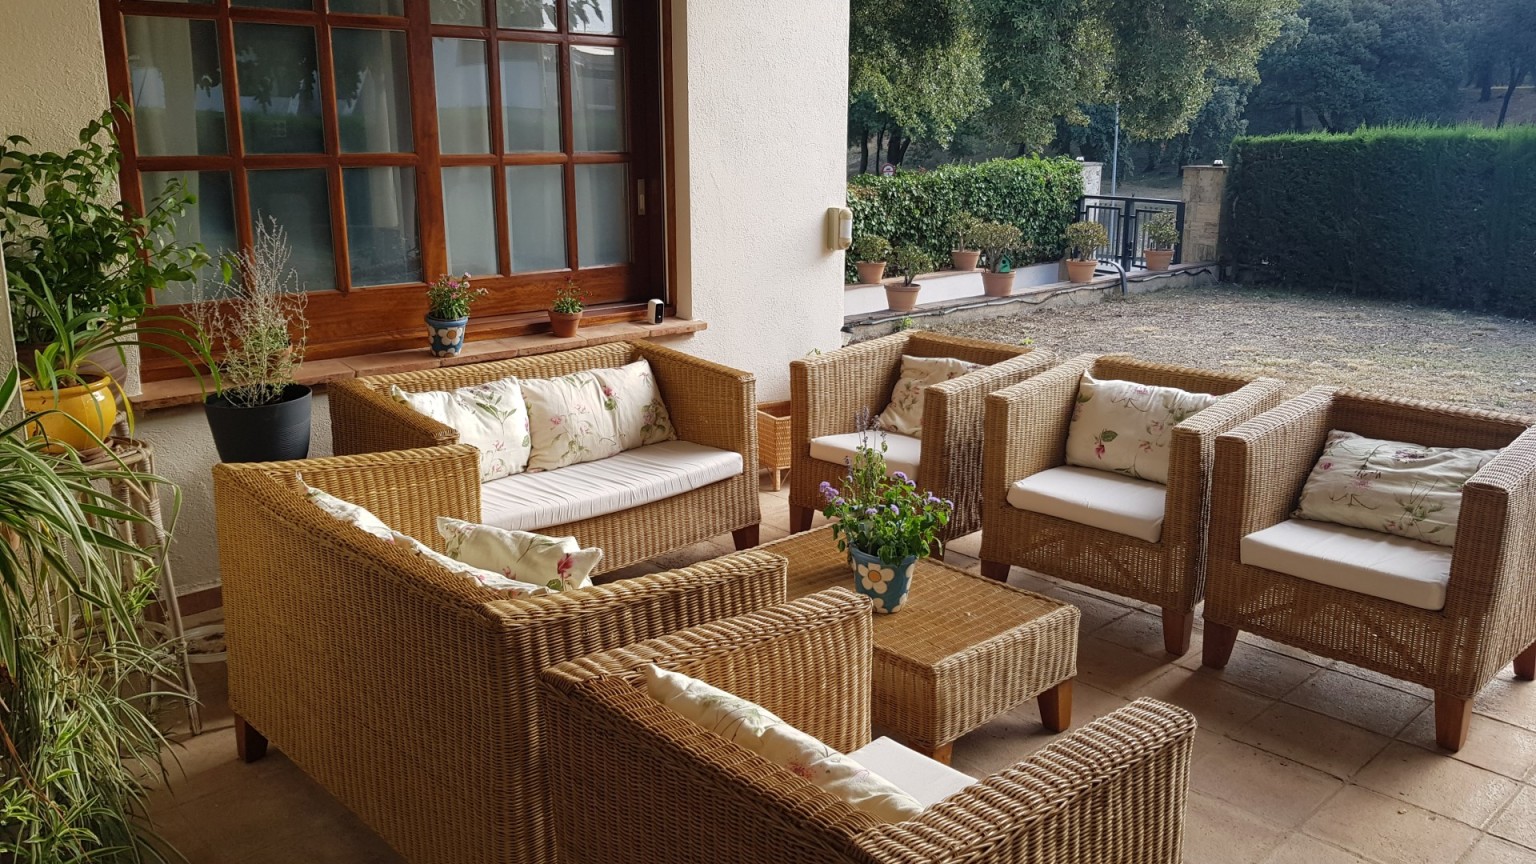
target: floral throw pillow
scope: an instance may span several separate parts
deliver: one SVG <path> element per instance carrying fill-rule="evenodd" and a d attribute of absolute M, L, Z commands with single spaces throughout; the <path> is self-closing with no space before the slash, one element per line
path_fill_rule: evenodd
<path fill-rule="evenodd" d="M 1162 484 L 1167 484 L 1173 427 L 1220 400 L 1216 395 L 1188 392 L 1177 388 L 1146 385 L 1130 381 L 1097 379 L 1085 372 L 1080 381 L 1066 444 L 1067 464 L 1109 471 Z"/>
<path fill-rule="evenodd" d="M 487 482 L 524 471 L 530 458 L 531 440 L 528 415 L 518 378 L 511 377 L 481 385 L 446 391 L 409 392 L 392 385 L 390 392 L 392 398 L 416 411 L 455 429 L 461 442 L 479 448 L 481 480 Z"/>
<path fill-rule="evenodd" d="M 313 487 L 305 486 L 307 498 L 324 512 L 340 521 L 350 524 L 383 541 L 400 547 L 423 558 L 439 568 L 471 580 L 487 588 L 517 596 L 541 595 L 547 593 L 546 588 L 506 577 L 498 573 L 465 564 L 437 552 L 414 538 L 392 529 L 367 509 Z"/>
<path fill-rule="evenodd" d="M 613 414 L 621 446 L 625 450 L 676 439 L 676 435 L 648 360 L 642 359 L 616 369 L 598 369 L 591 372 L 604 396 L 603 407 Z"/>
<path fill-rule="evenodd" d="M 889 824 L 911 820 L 922 813 L 922 806 L 894 784 L 756 704 L 691 677 L 652 664 L 641 670 L 649 697 L 701 727 L 731 741 L 796 774 L 853 807 Z"/>
<path fill-rule="evenodd" d="M 574 464 L 607 458 L 623 451 L 616 410 L 607 407 L 612 397 L 603 392 L 602 385 L 592 373 L 584 371 L 555 378 L 522 380 L 523 394 L 529 412 L 532 450 L 528 465 L 530 471 L 552 470 Z"/>
<path fill-rule="evenodd" d="M 891 432 L 921 438 L 924 403 L 924 391 L 928 386 L 956 378 L 983 367 L 979 364 L 952 358 L 923 357 L 903 355 L 900 374 L 892 393 L 891 402 L 878 417 L 881 428 Z"/>
<path fill-rule="evenodd" d="M 1465 448 L 1433 448 L 1407 443 L 1367 438 L 1345 431 L 1330 431 L 1322 454 L 1304 485 L 1295 517 L 1382 532 L 1446 547 L 1454 546 L 1463 485 L 1500 451 Z"/>
<path fill-rule="evenodd" d="M 574 537 L 554 537 L 481 525 L 447 517 L 438 517 L 437 529 L 445 541 L 448 556 L 459 562 L 484 570 L 499 572 L 508 579 L 542 586 L 552 593 L 590 587 L 592 572 L 603 557 L 603 550 L 596 548 L 583 549 Z"/>

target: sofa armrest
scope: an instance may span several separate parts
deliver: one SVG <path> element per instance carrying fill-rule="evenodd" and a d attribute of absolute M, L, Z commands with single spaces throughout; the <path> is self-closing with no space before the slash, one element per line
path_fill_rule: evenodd
<path fill-rule="evenodd" d="M 755 479 L 757 466 L 755 375 L 715 363 L 663 346 L 647 342 L 637 342 L 632 344 L 636 355 L 649 361 L 678 437 L 691 442 L 740 453 L 744 460 L 744 471 Z"/>
<path fill-rule="evenodd" d="M 1182 709 L 1143 698 L 1054 741 L 1024 761 L 932 807 L 915 820 L 868 830 L 856 840 L 875 862 L 929 861 L 934 862 L 986 861 L 1001 864 L 1031 864 L 1041 860 L 1127 864 L 1180 864 L 1195 718 Z"/>
<path fill-rule="evenodd" d="M 1487 622 L 1470 630 L 1480 643 L 1475 660 L 1484 672 L 1479 677 L 1484 679 L 1536 640 L 1536 508 L 1536 428 L 1527 429 L 1464 485 L 1445 610 L 1446 616 Z"/>
<path fill-rule="evenodd" d="M 455 429 L 395 401 L 386 391 L 371 384 L 365 379 L 354 378 L 333 382 L 328 387 L 328 403 L 331 420 L 332 450 L 337 455 L 343 455 L 423 448 L 457 443 L 460 437 Z"/>
<path fill-rule="evenodd" d="M 1283 387 L 1280 381 L 1268 378 L 1259 378 L 1224 396 L 1215 404 L 1178 424 L 1172 429 L 1164 536 L 1173 541 L 1197 544 L 1207 524 L 1211 475 L 1217 438 L 1254 417 L 1279 405 Z"/>
<path fill-rule="evenodd" d="M 1209 546 L 1212 559 L 1239 561 L 1239 544 L 1242 537 L 1285 521 L 1293 510 L 1300 490 L 1325 442 L 1331 423 L 1334 388 L 1317 387 L 1241 424 L 1216 438 L 1212 478 Z"/>
<path fill-rule="evenodd" d="M 1009 488 L 1016 481 L 1064 463 L 1066 441 L 1081 375 L 1092 368 L 1096 355 L 1079 355 L 1015 385 L 993 393 L 986 398 L 983 468 L 983 509 L 1003 506 Z"/>
<path fill-rule="evenodd" d="M 809 458 L 809 442 L 817 437 L 858 431 L 858 415 L 866 410 L 872 419 L 888 404 L 908 339 L 906 332 L 892 335 L 844 347 L 827 353 L 794 360 L 790 365 L 791 409 L 791 437 L 795 458 Z"/>

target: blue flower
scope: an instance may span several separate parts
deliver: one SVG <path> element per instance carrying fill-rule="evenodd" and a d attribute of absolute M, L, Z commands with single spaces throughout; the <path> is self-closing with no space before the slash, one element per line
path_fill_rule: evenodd
<path fill-rule="evenodd" d="M 873 517 L 877 514 L 877 510 L 872 507 L 866 509 L 865 514 L 867 516 Z"/>
<path fill-rule="evenodd" d="M 894 504 L 889 506 L 893 515 L 900 516 L 900 509 L 898 505 Z"/>
<path fill-rule="evenodd" d="M 892 476 L 896 479 L 903 482 L 907 482 L 908 478 L 904 472 L 900 471 L 896 471 Z"/>

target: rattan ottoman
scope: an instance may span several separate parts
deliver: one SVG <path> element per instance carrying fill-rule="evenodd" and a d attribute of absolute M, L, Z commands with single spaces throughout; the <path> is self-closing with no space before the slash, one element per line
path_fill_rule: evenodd
<path fill-rule="evenodd" d="M 1043 724 L 1055 733 L 1069 727 L 1080 613 L 1075 606 L 973 575 L 930 558 L 921 560 L 914 572 L 910 599 L 895 615 L 874 614 L 873 724 L 907 745 L 947 763 L 955 740 L 1031 698 L 1038 698 Z M 788 559 L 788 598 L 794 599 L 831 587 L 853 588 L 853 575 L 828 526 L 781 539 L 760 548 Z"/>

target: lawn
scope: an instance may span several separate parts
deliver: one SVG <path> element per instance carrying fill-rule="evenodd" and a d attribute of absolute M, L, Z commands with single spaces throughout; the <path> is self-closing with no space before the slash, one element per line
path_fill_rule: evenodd
<path fill-rule="evenodd" d="M 1536 414 L 1536 323 L 1501 317 L 1244 286 L 1172 289 L 1096 305 L 1050 309 L 984 321 L 956 323 L 941 327 L 942 332 L 1012 343 L 1027 339 L 1064 357 L 1080 353 L 1130 353 L 1145 359 L 1275 377 L 1285 381 L 1290 395 L 1320 384 L 1352 387 L 1380 394 L 1442 401 L 1473 407 Z"/>

